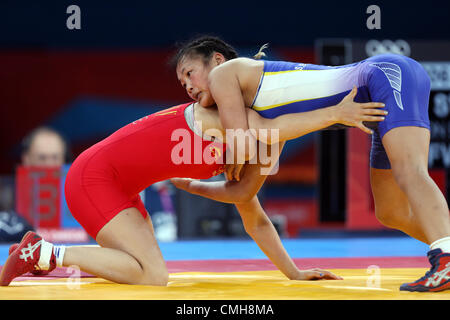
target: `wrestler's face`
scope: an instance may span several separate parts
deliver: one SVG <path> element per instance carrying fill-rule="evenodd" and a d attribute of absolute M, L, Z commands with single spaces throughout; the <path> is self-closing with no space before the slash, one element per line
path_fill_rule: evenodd
<path fill-rule="evenodd" d="M 208 75 L 212 69 L 224 61 L 223 55 L 219 53 L 214 53 L 211 58 L 207 60 L 203 57 L 199 55 L 191 55 L 182 57 L 179 62 L 176 70 L 178 79 L 183 87 L 184 87 L 190 98 L 198 102 L 201 106 L 206 107 L 214 105 L 215 103 L 210 92 L 208 82 Z"/>

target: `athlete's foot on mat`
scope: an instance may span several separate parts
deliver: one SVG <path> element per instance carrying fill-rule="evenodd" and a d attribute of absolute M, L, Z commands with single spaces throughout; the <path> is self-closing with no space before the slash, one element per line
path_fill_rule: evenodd
<path fill-rule="evenodd" d="M 16 249 L 12 251 L 1 271 L 0 276 L 0 286 L 8 286 L 13 279 L 36 269 L 40 265 L 47 265 L 48 271 L 52 271 L 56 266 L 56 259 L 53 251 L 53 247 L 50 243 L 46 242 L 39 236 L 35 233 L 31 231 L 26 233 L 21 242 Z"/>
<path fill-rule="evenodd" d="M 450 289 L 450 253 L 443 253 L 441 249 L 436 249 L 428 251 L 428 258 L 432 266 L 430 270 L 421 278 L 414 282 L 401 285 L 400 290 L 405 291 L 430 292 L 434 292 L 446 290 Z"/>
<path fill-rule="evenodd" d="M 38 276 L 44 276 L 50 273 L 48 270 L 40 270 L 37 266 L 35 270 L 30 271 L 33 275 Z M 16 244 L 12 244 L 9 249 L 9 255 L 11 255 L 14 250 L 19 246 L 19 243 L 14 243 Z"/>

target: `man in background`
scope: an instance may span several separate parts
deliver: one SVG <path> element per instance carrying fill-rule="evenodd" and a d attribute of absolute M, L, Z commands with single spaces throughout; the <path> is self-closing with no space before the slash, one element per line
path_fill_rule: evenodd
<path fill-rule="evenodd" d="M 22 146 L 22 165 L 27 166 L 50 167 L 62 166 L 66 162 L 67 144 L 64 138 L 56 131 L 48 127 L 39 127 L 31 132 L 23 141 Z"/>
<path fill-rule="evenodd" d="M 31 167 L 58 167 L 63 165 L 67 160 L 67 156 L 68 152 L 67 143 L 60 133 L 53 129 L 48 127 L 38 127 L 26 136 L 22 142 L 21 165 Z M 20 241 L 23 235 L 28 231 L 33 229 L 30 223 L 25 219 L 16 213 L 13 207 L 12 190 L 9 199 L 2 201 L 4 205 L 0 205 L 0 242 L 15 242 Z M 6 194 L 4 191 L 2 194 Z"/>

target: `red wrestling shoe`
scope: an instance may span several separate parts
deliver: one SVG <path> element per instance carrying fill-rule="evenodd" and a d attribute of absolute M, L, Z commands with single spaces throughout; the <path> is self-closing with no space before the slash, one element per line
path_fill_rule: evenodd
<path fill-rule="evenodd" d="M 49 272 L 56 268 L 56 258 L 53 252 L 53 245 L 45 241 L 35 233 L 31 231 L 26 233 L 21 242 L 16 249 L 12 251 L 1 271 L 0 276 L 0 286 L 8 286 L 13 279 L 33 270 L 37 268 L 42 269 L 48 269 Z"/>
<path fill-rule="evenodd" d="M 450 253 L 443 253 L 441 249 L 435 249 L 428 252 L 428 258 L 432 266 L 430 270 L 421 278 L 414 282 L 401 285 L 400 290 L 403 291 L 431 292 L 441 291 L 450 289 Z"/>
<path fill-rule="evenodd" d="M 35 270 L 30 271 L 33 275 L 38 276 L 44 276 L 50 273 L 49 272 L 48 270 L 40 270 L 37 266 Z M 12 244 L 9 249 L 9 256 L 19 245 L 19 243 L 14 243 L 16 244 Z"/>

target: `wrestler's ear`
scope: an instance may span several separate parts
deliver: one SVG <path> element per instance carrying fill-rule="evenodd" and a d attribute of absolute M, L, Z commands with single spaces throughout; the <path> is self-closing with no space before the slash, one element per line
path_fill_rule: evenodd
<path fill-rule="evenodd" d="M 226 60 L 226 59 L 223 54 L 222 54 L 218 52 L 214 52 L 213 54 L 212 61 L 215 65 L 219 65 L 225 62 Z"/>

